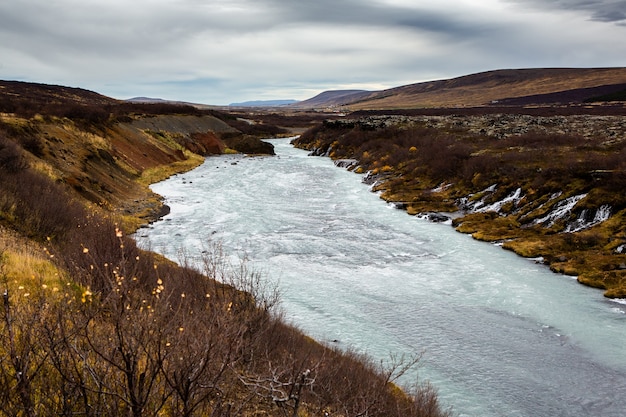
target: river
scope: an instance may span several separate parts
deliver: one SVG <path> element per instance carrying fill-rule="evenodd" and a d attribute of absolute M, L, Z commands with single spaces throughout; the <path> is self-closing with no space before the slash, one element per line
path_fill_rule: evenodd
<path fill-rule="evenodd" d="M 175 260 L 182 248 L 193 260 L 212 242 L 220 242 L 229 254 L 248 257 L 251 267 L 279 286 L 287 319 L 318 340 L 353 348 L 382 360 L 391 354 L 424 353 L 416 375 L 436 386 L 444 406 L 451 406 L 456 416 L 489 417 L 591 416 L 620 417 L 626 415 L 626 304 L 604 298 L 600 291 L 579 285 L 573 278 L 551 273 L 545 266 L 455 231 L 451 226 L 416 218 L 389 206 L 361 182 L 361 176 L 334 166 L 330 158 L 310 157 L 306 151 L 293 148 L 286 139 L 274 139 L 276 157 L 247 157 L 236 155 L 209 157 L 201 167 L 152 186 L 154 191 L 164 196 L 172 213 L 137 234 L 138 242 Z"/>

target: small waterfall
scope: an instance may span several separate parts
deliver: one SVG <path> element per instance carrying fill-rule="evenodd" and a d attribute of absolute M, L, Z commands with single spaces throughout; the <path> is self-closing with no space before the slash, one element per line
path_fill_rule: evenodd
<path fill-rule="evenodd" d="M 570 216 L 572 210 L 578 202 L 587 196 L 587 194 L 582 194 L 580 195 L 573 196 L 559 202 L 554 206 L 553 210 L 543 217 L 535 220 L 532 224 L 536 225 L 540 224 L 548 228 L 552 226 L 559 220 L 564 219 Z"/>
<path fill-rule="evenodd" d="M 593 226 L 609 219 L 611 214 L 612 208 L 608 205 L 604 205 L 597 209 L 594 216 L 590 220 L 589 210 L 583 210 L 575 221 L 567 225 L 565 232 L 578 232 L 589 228 Z"/>
<path fill-rule="evenodd" d="M 489 205 L 478 208 L 476 211 L 481 212 L 487 212 L 491 211 L 499 213 L 501 212 L 503 206 L 511 202 L 516 203 L 523 198 L 522 193 L 522 188 L 517 188 L 516 190 L 503 199 Z"/>

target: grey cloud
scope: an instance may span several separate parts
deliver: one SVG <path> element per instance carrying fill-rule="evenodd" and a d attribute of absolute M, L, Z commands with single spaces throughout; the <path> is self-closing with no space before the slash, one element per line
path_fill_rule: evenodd
<path fill-rule="evenodd" d="M 131 46 L 138 43 L 158 44 L 204 32 L 219 31 L 223 33 L 233 32 L 242 33 L 272 26 L 272 22 L 251 2 L 249 7 L 233 8 L 221 7 L 225 2 L 210 1 L 196 2 L 188 0 L 154 5 L 148 0 L 118 3 L 119 2 L 84 2 L 78 3 L 68 0 L 52 2 L 45 0 L 25 0 L 18 2 L 5 2 L 0 5 L 0 33 L 7 31 L 21 34 L 24 38 L 45 37 L 71 43 L 75 41 L 84 43 L 101 40 L 105 43 L 124 42 Z"/>
<path fill-rule="evenodd" d="M 491 0 L 485 3 L 451 0 L 432 2 L 409 0 L 147 0 L 89 0 L 21 0 L 0 2 L 0 77 L 76 85 L 121 97 L 143 95 L 216 103 L 258 98 L 269 91 L 281 91 L 281 96 L 291 96 L 291 90 L 314 94 L 313 90 L 343 86 L 374 89 L 504 67 L 622 65 L 625 46 L 609 42 L 623 35 L 624 1 L 580 0 Z M 605 25 L 577 20 L 575 30 L 559 16 L 564 10 L 575 10 L 592 20 L 618 23 Z M 528 21 L 526 13 L 516 13 L 513 3 L 519 8 L 545 10 Z"/>
<path fill-rule="evenodd" d="M 575 10 L 582 11 L 588 14 L 589 18 L 594 21 L 624 24 L 626 21 L 626 0 L 506 0 L 509 2 L 528 5 L 538 8 L 557 10 Z"/>
<path fill-rule="evenodd" d="M 622 10 L 603 10 L 595 12 L 592 16 L 593 21 L 594 20 L 606 22 L 621 22 L 626 20 L 626 12 Z M 626 7 L 626 4 L 623 5 Z"/>
<path fill-rule="evenodd" d="M 485 22 L 480 22 L 479 16 L 464 16 L 456 15 L 454 10 L 447 10 L 443 9 L 435 11 L 422 7 L 418 7 L 419 3 L 415 2 L 415 7 L 384 4 L 378 1 L 348 0 L 296 0 L 292 1 L 274 0 L 263 0 L 270 10 L 281 10 L 281 14 L 290 21 L 309 23 L 379 27 L 406 28 L 422 32 L 429 32 L 450 35 L 466 36 L 476 31 L 484 30 Z"/>
<path fill-rule="evenodd" d="M 417 7 L 392 6 L 373 0 L 180 0 L 176 2 L 155 4 L 147 0 L 140 0 L 130 3 L 104 2 L 95 4 L 88 2 L 76 3 L 69 0 L 59 0 L 53 3 L 46 0 L 25 0 L 18 2 L 0 4 L 0 32 L 10 32 L 18 37 L 17 42 L 37 42 L 44 38 L 58 42 L 58 48 L 73 49 L 96 47 L 103 52 L 116 50 L 121 53 L 137 48 L 161 48 L 165 45 L 196 36 L 223 38 L 258 32 L 267 32 L 286 25 L 304 25 L 324 27 L 368 27 L 373 30 L 403 28 L 416 33 L 429 33 L 454 38 L 465 38 L 487 31 L 495 31 L 500 27 L 494 23 L 481 22 L 477 16 L 460 16 L 449 10 L 435 11 Z"/>

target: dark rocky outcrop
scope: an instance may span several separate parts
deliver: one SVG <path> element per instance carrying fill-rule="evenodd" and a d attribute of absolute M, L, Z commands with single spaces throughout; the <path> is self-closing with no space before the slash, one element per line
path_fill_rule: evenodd
<path fill-rule="evenodd" d="M 439 213 L 431 212 L 433 213 L 428 213 L 427 216 L 428 220 L 432 221 L 433 222 L 445 222 L 450 220 L 450 217 L 446 215 Z"/>
<path fill-rule="evenodd" d="M 191 139 L 188 144 L 185 145 L 188 149 L 195 153 L 202 155 L 216 155 L 223 154 L 225 149 L 225 144 L 219 139 L 215 133 L 211 132 L 204 133 L 194 133 L 190 135 Z"/>
<path fill-rule="evenodd" d="M 355 168 L 359 163 L 359 161 L 355 159 L 338 159 L 340 160 L 335 160 L 334 163 L 337 167 L 349 169 L 350 170 Z"/>
<path fill-rule="evenodd" d="M 257 138 L 248 136 L 239 135 L 227 137 L 231 135 L 226 135 L 223 140 L 227 147 L 241 153 L 256 155 L 275 155 L 274 148 L 272 144 L 263 141 Z"/>

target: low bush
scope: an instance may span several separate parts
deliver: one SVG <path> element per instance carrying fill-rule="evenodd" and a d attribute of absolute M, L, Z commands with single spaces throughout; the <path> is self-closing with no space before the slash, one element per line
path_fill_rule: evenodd
<path fill-rule="evenodd" d="M 92 231 L 94 216 L 89 223 L 80 224 L 81 236 L 57 247 L 72 280 L 65 289 L 42 286 L 28 293 L 4 277 L 0 258 L 0 284 L 4 288 L 3 313 L 0 318 L 0 356 L 7 359 L 0 362 L 0 416 L 27 415 L 129 415 L 135 417 L 159 415 L 212 416 L 252 415 L 261 411 L 266 415 L 294 416 L 309 413 L 316 415 L 444 416 L 432 386 L 420 386 L 407 394 L 400 392 L 392 382 L 417 363 L 418 357 L 395 360 L 383 368 L 362 355 L 328 348 L 316 343 L 285 323 L 275 309 L 278 300 L 275 292 L 266 290 L 263 278 L 242 264 L 230 270 L 219 248 L 210 250 L 203 260 L 204 273 L 159 260 L 154 255 L 141 251 L 112 224 L 100 219 Z M 229 285 L 213 280 L 209 276 L 219 277 Z"/>
<path fill-rule="evenodd" d="M 28 166 L 19 146 L 12 141 L 8 140 L 0 131 L 0 170 L 6 175 L 16 174 L 23 171 Z"/>
<path fill-rule="evenodd" d="M 85 215 L 82 205 L 78 203 L 64 186 L 55 182 L 43 174 L 27 168 L 23 152 L 17 145 L 6 139 L 0 139 L 0 174 L 3 178 L 2 193 L 0 200 L 0 216 L 13 227 L 28 236 L 33 237 L 41 241 L 51 238 L 60 238 L 76 224 L 77 220 Z"/>

